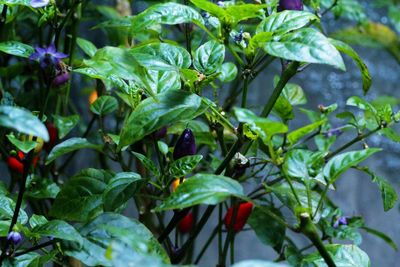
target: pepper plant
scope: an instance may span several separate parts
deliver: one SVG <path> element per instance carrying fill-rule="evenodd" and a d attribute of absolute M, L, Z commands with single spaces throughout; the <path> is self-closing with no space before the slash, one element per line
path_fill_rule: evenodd
<path fill-rule="evenodd" d="M 377 1 L 376 6 L 388 12 L 391 24 L 385 25 L 369 20 L 361 4 L 354 0 L 301 0 L 231 1 L 185 0 L 181 2 L 150 1 L 139 6 L 126 0 L 106 1 L 71 0 L 0 0 L 0 128 L 0 150 L 4 168 L 8 166 L 9 180 L 4 170 L 0 187 L 0 266 L 102 266 L 166 266 L 192 264 L 245 267 L 258 266 L 370 266 L 369 256 L 358 247 L 362 230 L 382 239 L 395 250 L 395 243 L 379 229 L 371 229 L 361 217 L 345 213 L 330 198 L 336 188 L 337 180 L 347 176 L 349 168 L 366 174 L 381 192 L 384 211 L 393 208 L 397 201 L 396 189 L 362 162 L 383 152 L 381 148 L 367 146 L 368 138 L 373 135 L 399 142 L 400 136 L 394 128 L 400 117 L 396 106 L 386 98 L 366 98 L 372 83 L 368 68 L 351 45 L 356 44 L 385 50 L 400 63 L 399 18 L 399 2 L 394 0 Z M 348 99 L 345 106 L 335 104 L 306 108 L 307 90 L 290 81 L 300 72 L 307 73 L 309 65 L 321 64 L 346 72 L 343 56 L 355 62 L 346 67 L 359 67 L 362 86 L 356 94 Z M 248 249 L 248 244 L 235 244 L 236 235 L 245 235 L 253 230 L 262 244 L 275 250 L 276 258 L 235 262 L 235 245 Z M 270 83 L 260 87 L 254 80 L 278 68 L 282 69 Z M 353 26 L 332 31 L 326 29 L 326 22 L 333 20 L 339 25 L 345 20 Z M 211 244 L 216 244 L 218 258 L 201 261 Z M 256 91 L 264 105 L 256 106 L 250 100 Z"/>

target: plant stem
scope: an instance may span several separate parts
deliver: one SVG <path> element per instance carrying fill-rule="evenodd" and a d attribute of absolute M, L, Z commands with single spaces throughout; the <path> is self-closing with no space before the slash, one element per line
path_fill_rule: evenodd
<path fill-rule="evenodd" d="M 242 108 L 246 108 L 247 102 L 248 87 L 249 83 L 249 78 L 248 74 L 245 74 L 244 81 L 243 91 L 242 96 L 242 101 L 241 106 Z"/>
<path fill-rule="evenodd" d="M 25 250 L 21 252 L 16 253 L 12 256 L 14 257 L 17 257 L 28 253 L 33 251 L 41 249 L 54 244 L 57 242 L 55 240 L 51 240 L 46 242 L 45 242 L 32 247 Z"/>
<path fill-rule="evenodd" d="M 297 69 L 299 66 L 299 62 L 293 62 L 289 64 L 289 65 L 283 72 L 280 79 L 268 101 L 263 110 L 261 114 L 261 117 L 268 117 L 268 116 L 272 110 L 277 100 L 288 81 L 297 73 Z"/>
<path fill-rule="evenodd" d="M 304 213 L 300 215 L 300 230 L 304 235 L 308 237 L 313 244 L 317 249 L 321 256 L 325 261 L 328 266 L 329 267 L 336 267 L 336 265 L 331 256 L 328 252 L 324 244 L 318 234 L 317 230 L 308 213 Z"/>
<path fill-rule="evenodd" d="M 365 134 L 361 134 L 356 137 L 352 140 L 339 148 L 333 152 L 329 154 L 325 157 L 325 160 L 329 160 L 331 158 L 335 156 L 344 150 L 348 148 L 354 144 L 368 137 L 382 129 L 381 125 L 380 127 L 379 125 L 377 128 Z"/>
<path fill-rule="evenodd" d="M 198 264 L 198 263 L 201 259 L 204 254 L 211 243 L 212 241 L 215 237 L 219 231 L 220 224 L 215 227 L 210 236 L 204 245 L 199 254 L 194 262 L 194 264 Z"/>

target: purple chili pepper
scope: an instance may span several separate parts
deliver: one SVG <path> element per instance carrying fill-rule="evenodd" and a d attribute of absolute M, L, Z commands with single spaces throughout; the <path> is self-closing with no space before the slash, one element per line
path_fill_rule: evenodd
<path fill-rule="evenodd" d="M 302 0 L 281 0 L 279 1 L 278 10 L 280 12 L 286 10 L 295 10 L 302 11 L 303 9 L 303 5 Z"/>
<path fill-rule="evenodd" d="M 174 160 L 176 160 L 185 156 L 194 155 L 196 154 L 196 147 L 195 138 L 192 131 L 188 128 L 186 128 L 180 136 L 176 144 L 174 149 L 173 156 Z"/>

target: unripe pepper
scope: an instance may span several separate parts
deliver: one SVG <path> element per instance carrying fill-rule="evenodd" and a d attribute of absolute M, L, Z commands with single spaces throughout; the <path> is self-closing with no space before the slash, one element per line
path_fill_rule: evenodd
<path fill-rule="evenodd" d="M 88 100 L 90 106 L 92 104 L 97 100 L 98 96 L 97 90 L 93 90 L 90 94 Z"/>
<path fill-rule="evenodd" d="M 165 126 L 163 127 L 158 130 L 154 132 L 154 138 L 157 140 L 164 138 L 167 134 L 167 127 Z"/>
<path fill-rule="evenodd" d="M 170 189 L 171 193 L 175 191 L 178 186 L 185 181 L 185 179 L 183 178 L 181 183 L 181 179 L 180 178 L 176 178 L 171 184 Z"/>
<path fill-rule="evenodd" d="M 8 235 L 7 238 L 7 240 L 11 241 L 14 245 L 16 245 L 22 241 L 22 235 L 18 232 L 11 231 Z"/>
<path fill-rule="evenodd" d="M 185 156 L 194 155 L 196 154 L 196 147 L 195 138 L 193 132 L 188 128 L 186 128 L 180 136 L 176 144 L 174 149 L 173 156 L 174 160 L 176 160 Z"/>
<path fill-rule="evenodd" d="M 235 232 L 236 233 L 242 230 L 252 212 L 253 204 L 250 202 L 244 202 L 246 203 L 241 203 L 237 209 L 236 218 L 234 222 L 233 228 Z M 226 229 L 229 229 L 232 220 L 234 209 L 234 207 L 230 207 L 227 212 L 224 218 L 224 222 Z"/>
<path fill-rule="evenodd" d="M 178 226 L 178 230 L 182 233 L 188 233 L 192 231 L 194 224 L 194 219 L 193 214 L 194 213 L 190 212 L 179 222 Z"/>
<path fill-rule="evenodd" d="M 279 13 L 280 11 L 289 10 L 295 10 L 302 11 L 303 9 L 303 5 L 302 0 L 280 0 L 279 2 L 278 9 Z"/>

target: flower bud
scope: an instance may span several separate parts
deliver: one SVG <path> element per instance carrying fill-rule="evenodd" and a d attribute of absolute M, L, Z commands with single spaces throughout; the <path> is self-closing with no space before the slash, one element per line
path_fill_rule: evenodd
<path fill-rule="evenodd" d="M 186 128 L 178 139 L 174 149 L 173 156 L 174 160 L 176 160 L 185 156 L 194 155 L 196 154 L 196 147 L 195 138 L 192 131 L 188 128 Z"/>
<path fill-rule="evenodd" d="M 339 128 L 333 128 L 331 129 L 330 129 L 326 132 L 324 133 L 324 137 L 327 138 L 329 138 L 333 136 L 339 136 L 344 132 Z"/>
<path fill-rule="evenodd" d="M 182 233 L 188 233 L 192 231 L 194 224 L 194 219 L 193 214 L 194 213 L 190 212 L 179 222 L 178 226 L 178 230 Z"/>
<path fill-rule="evenodd" d="M 279 1 L 278 10 L 280 12 L 286 10 L 296 10 L 300 11 L 303 10 L 303 5 L 302 0 L 281 0 Z"/>
<path fill-rule="evenodd" d="M 340 216 L 342 217 L 338 217 L 336 221 L 334 222 L 333 227 L 336 228 L 337 228 L 342 225 L 348 225 L 348 219 L 350 219 L 349 217 L 345 216 Z"/>
<path fill-rule="evenodd" d="M 19 232 L 15 232 L 13 231 L 9 233 L 7 237 L 7 240 L 11 241 L 14 245 L 16 245 L 22 241 L 22 236 Z"/>
<path fill-rule="evenodd" d="M 236 233 L 242 230 L 252 212 L 253 204 L 250 202 L 244 202 L 246 203 L 241 203 L 237 209 L 236 218 L 234 222 L 233 228 L 235 232 Z M 232 220 L 234 209 L 234 207 L 230 207 L 227 212 L 224 218 L 224 222 L 226 229 L 229 229 Z"/>

